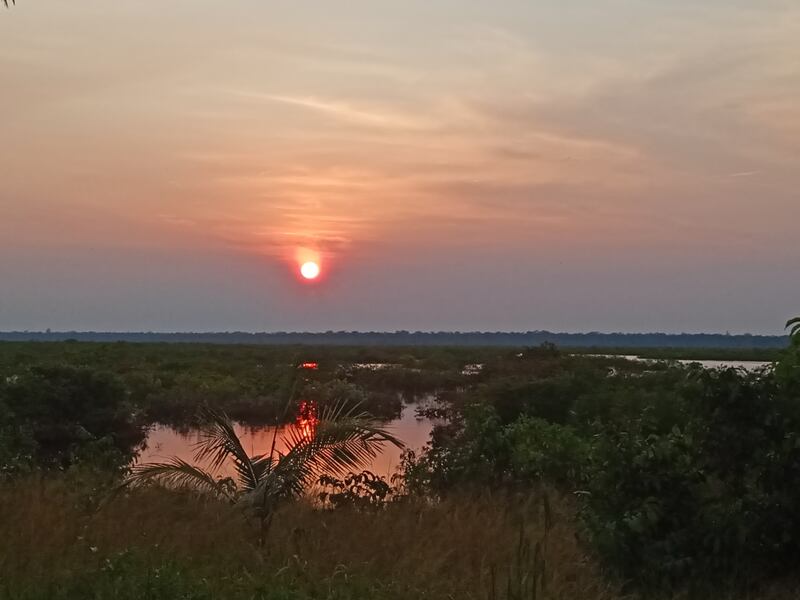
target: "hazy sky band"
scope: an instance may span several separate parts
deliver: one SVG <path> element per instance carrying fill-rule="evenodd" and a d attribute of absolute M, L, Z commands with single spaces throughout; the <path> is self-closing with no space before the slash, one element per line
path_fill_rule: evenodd
<path fill-rule="evenodd" d="M 309 330 L 365 329 L 775 331 L 799 308 L 800 246 L 796 241 L 800 202 L 800 6 L 796 2 L 750 1 L 471 2 L 462 0 L 339 3 L 176 0 L 155 5 L 127 0 L 23 1 L 0 18 L 0 329 Z M 313 287 L 298 284 L 293 272 L 299 247 L 318 250 L 328 271 L 324 283 Z"/>

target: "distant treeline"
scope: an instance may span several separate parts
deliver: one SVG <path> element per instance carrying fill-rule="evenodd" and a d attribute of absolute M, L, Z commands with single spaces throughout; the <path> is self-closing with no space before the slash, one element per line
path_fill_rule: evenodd
<path fill-rule="evenodd" d="M 0 341 L 34 341 L 143 342 L 241 344 L 295 345 L 300 344 L 316 345 L 379 346 L 502 346 L 511 347 L 538 346 L 544 343 L 550 343 L 567 348 L 593 347 L 600 348 L 725 348 L 770 349 L 787 347 L 789 340 L 787 336 L 711 334 L 621 333 L 557 333 L 546 331 L 508 332 L 413 332 L 406 331 L 384 332 L 332 331 L 314 333 L 296 332 L 251 333 L 247 332 L 191 332 L 177 333 L 155 332 L 81 332 L 74 331 L 54 332 L 14 331 L 0 333 Z"/>

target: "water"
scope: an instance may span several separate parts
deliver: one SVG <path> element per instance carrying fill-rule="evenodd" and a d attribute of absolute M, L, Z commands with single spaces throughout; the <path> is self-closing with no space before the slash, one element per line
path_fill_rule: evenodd
<path fill-rule="evenodd" d="M 771 363 L 767 361 L 717 360 L 703 360 L 677 359 L 676 362 L 687 365 L 696 363 L 707 369 L 722 368 L 740 368 L 752 372 L 770 365 Z M 656 359 L 644 358 L 637 355 L 594 354 L 588 354 L 587 356 L 591 356 L 607 358 L 622 358 L 634 361 L 645 362 L 658 361 L 663 359 Z"/>
<path fill-rule="evenodd" d="M 771 364 L 770 362 L 760 361 L 752 361 L 708 360 L 677 360 L 682 364 L 688 364 L 697 363 L 706 369 L 723 368 L 741 368 L 747 371 L 755 371 Z"/>
<path fill-rule="evenodd" d="M 163 462 L 174 456 L 195 465 L 194 456 L 195 446 L 199 439 L 198 431 L 181 432 L 166 426 L 157 426 L 149 432 L 146 441 L 146 447 L 137 460 L 137 464 L 156 462 Z M 415 413 L 416 405 L 410 404 L 403 407 L 400 417 L 386 425 L 386 429 L 404 443 L 407 448 L 418 451 L 427 443 L 434 423 L 427 419 L 418 419 Z M 284 449 L 281 435 L 282 427 L 278 428 L 271 426 L 251 427 L 239 424 L 235 428 L 244 448 L 250 456 L 269 454 L 274 439 L 278 440 L 275 446 L 280 450 Z M 388 479 L 395 473 L 400 463 L 401 449 L 387 443 L 373 462 L 363 468 Z M 223 469 L 218 475 L 234 475 L 233 471 Z"/>

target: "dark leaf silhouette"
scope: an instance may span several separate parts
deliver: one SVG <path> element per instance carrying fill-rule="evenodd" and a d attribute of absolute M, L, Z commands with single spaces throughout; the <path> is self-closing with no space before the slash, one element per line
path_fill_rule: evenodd
<path fill-rule="evenodd" d="M 349 471 L 363 466 L 375 457 L 382 446 L 387 443 L 402 447 L 402 443 L 384 429 L 377 427 L 367 414 L 337 405 L 322 410 L 313 426 L 295 424 L 288 426 L 284 435 L 285 452 L 274 449 L 268 454 L 251 457 L 247 454 L 228 416 L 224 413 L 208 409 L 202 411 L 203 425 L 194 460 L 206 465 L 208 470 L 187 463 L 177 458 L 161 463 L 142 464 L 134 468 L 123 485 L 134 488 L 152 481 L 173 488 L 189 489 L 235 501 L 242 501 L 269 512 L 278 500 L 297 497 L 323 474 L 341 475 Z M 215 472 L 227 462 L 232 463 L 237 475 L 237 481 L 215 478 Z"/>

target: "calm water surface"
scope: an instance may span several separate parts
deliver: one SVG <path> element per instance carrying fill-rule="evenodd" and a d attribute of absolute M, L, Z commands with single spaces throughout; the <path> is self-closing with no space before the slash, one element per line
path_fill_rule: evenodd
<path fill-rule="evenodd" d="M 173 457 L 178 457 L 194 465 L 194 446 L 199 440 L 198 431 L 180 432 L 166 426 L 157 426 L 151 430 L 147 437 L 145 450 L 140 454 L 137 463 L 161 462 Z M 417 418 L 415 414 L 416 404 L 404 405 L 400 418 L 387 423 L 386 428 L 410 448 L 418 452 L 427 442 L 434 423 L 429 420 Z M 269 453 L 277 430 L 277 448 L 282 449 L 282 429 L 271 426 L 253 427 L 237 425 L 236 430 L 246 451 L 252 456 Z M 399 466 L 401 450 L 391 445 L 386 445 L 380 455 L 366 468 L 376 474 L 389 478 Z M 220 475 L 233 475 L 232 471 L 222 469 Z"/>
<path fill-rule="evenodd" d="M 767 361 L 718 360 L 701 360 L 677 359 L 677 362 L 686 365 L 696 363 L 707 369 L 722 368 L 741 368 L 750 371 L 754 371 L 772 364 Z M 656 359 L 644 358 L 637 355 L 594 354 L 589 354 L 585 356 L 593 356 L 609 358 L 623 358 L 634 361 L 643 362 L 656 362 L 663 359 Z"/>
<path fill-rule="evenodd" d="M 708 369 L 719 368 L 741 368 L 748 371 L 754 371 L 770 365 L 770 362 L 760 361 L 756 361 L 706 360 L 678 360 L 679 363 L 686 364 L 697 363 Z"/>

